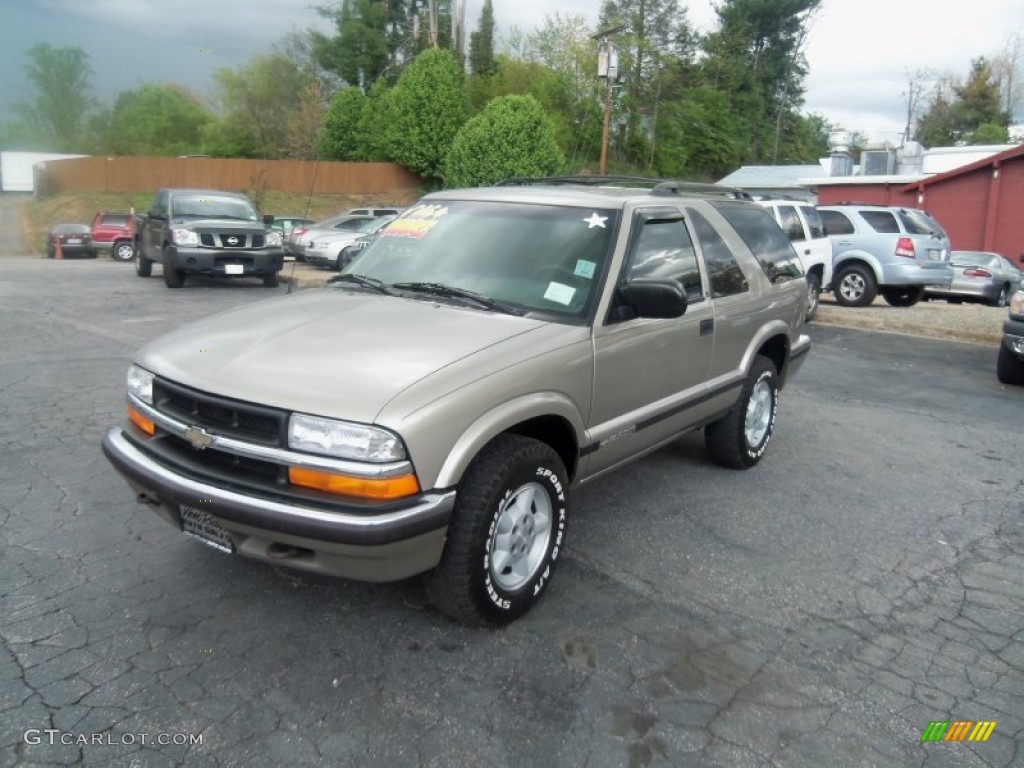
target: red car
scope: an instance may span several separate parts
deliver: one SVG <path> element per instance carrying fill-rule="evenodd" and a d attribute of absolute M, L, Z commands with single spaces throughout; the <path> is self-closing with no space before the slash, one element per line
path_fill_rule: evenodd
<path fill-rule="evenodd" d="M 113 213 L 99 212 L 94 217 L 91 230 L 93 247 L 98 251 L 109 252 L 113 259 L 124 262 L 131 261 L 135 254 L 134 236 L 135 232 L 135 216 L 130 213 Z"/>

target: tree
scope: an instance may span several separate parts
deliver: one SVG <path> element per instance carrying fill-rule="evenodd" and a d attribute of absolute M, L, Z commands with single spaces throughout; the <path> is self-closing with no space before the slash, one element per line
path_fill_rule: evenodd
<path fill-rule="evenodd" d="M 386 133 L 387 151 L 390 158 L 420 176 L 429 184 L 441 181 L 443 160 L 447 154 L 456 133 L 465 120 L 466 114 L 462 72 L 456 57 L 449 51 L 441 49 L 429 49 L 420 54 L 404 71 L 389 96 Z"/>
<path fill-rule="evenodd" d="M 952 77 L 939 84 L 925 114 L 918 125 L 917 139 L 927 146 L 986 143 L 995 137 L 1006 137 L 1010 116 L 1002 109 L 1003 99 L 990 64 L 983 56 L 972 61 L 971 71 L 967 80 L 962 85 Z"/>
<path fill-rule="evenodd" d="M 993 58 L 991 64 L 994 76 L 1002 96 L 1002 109 L 1008 116 L 1011 123 L 1024 98 L 1024 74 L 1021 69 L 1024 65 L 1024 40 L 1020 33 L 1013 33 L 1009 37 L 1003 50 Z"/>
<path fill-rule="evenodd" d="M 285 53 L 275 52 L 254 57 L 237 69 L 218 69 L 214 76 L 223 109 L 223 119 L 208 127 L 206 134 L 209 153 L 227 156 L 258 157 L 272 159 L 288 154 L 292 140 L 290 123 L 295 112 L 300 109 L 304 91 L 311 82 L 310 74 L 301 70 Z"/>
<path fill-rule="evenodd" d="M 473 75 L 484 76 L 492 75 L 497 70 L 494 51 L 494 39 L 495 21 L 493 11 L 492 0 L 485 0 L 479 21 L 477 30 L 471 34 L 469 51 L 470 69 Z"/>
<path fill-rule="evenodd" d="M 388 139 L 386 128 L 389 118 L 391 91 L 383 79 L 379 79 L 369 91 L 356 127 L 357 159 L 374 162 L 389 160 Z"/>
<path fill-rule="evenodd" d="M 82 48 L 76 46 L 55 48 L 46 43 L 37 43 L 27 50 L 26 76 L 35 88 L 35 95 L 31 102 L 15 104 L 14 111 L 19 117 L 23 127 L 15 130 L 35 134 L 35 143 L 38 148 L 61 152 L 81 150 L 85 140 L 85 130 L 90 112 L 95 108 L 95 102 L 91 94 L 91 78 L 93 73 L 88 56 Z"/>
<path fill-rule="evenodd" d="M 117 97 L 109 114 L 104 145 L 105 150 L 116 154 L 165 155 L 196 154 L 200 149 L 204 127 L 214 119 L 212 115 L 195 95 L 181 85 L 147 85 L 121 92 Z"/>
<path fill-rule="evenodd" d="M 450 187 L 489 185 L 506 178 L 518 176 L 533 177 L 550 176 L 562 170 L 566 161 L 556 140 L 552 126 L 540 104 L 531 96 L 510 95 L 493 100 L 482 112 L 465 123 L 456 136 L 446 159 L 444 174 L 445 184 Z"/>
<path fill-rule="evenodd" d="M 367 97 L 359 88 L 350 86 L 339 91 L 332 99 L 323 124 L 319 142 L 320 155 L 323 159 L 334 160 L 359 160 L 359 139 L 358 126 L 367 102 Z"/>

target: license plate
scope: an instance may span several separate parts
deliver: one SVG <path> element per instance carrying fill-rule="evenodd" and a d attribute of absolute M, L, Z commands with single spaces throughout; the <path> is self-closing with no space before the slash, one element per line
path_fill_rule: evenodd
<path fill-rule="evenodd" d="M 65 241 L 69 244 L 81 244 L 82 240 L 79 238 L 69 238 Z"/>
<path fill-rule="evenodd" d="M 205 544 L 223 552 L 231 554 L 235 551 L 234 544 L 226 532 L 216 519 L 204 511 L 190 506 L 181 505 L 179 511 L 182 530 L 185 534 L 196 539 Z"/>
<path fill-rule="evenodd" d="M 239 264 L 225 264 L 224 267 L 225 274 L 232 275 L 237 275 L 244 274 L 244 266 Z"/>
<path fill-rule="evenodd" d="M 939 250 L 928 250 L 928 256 L 929 260 L 934 261 L 942 261 L 943 251 Z"/>

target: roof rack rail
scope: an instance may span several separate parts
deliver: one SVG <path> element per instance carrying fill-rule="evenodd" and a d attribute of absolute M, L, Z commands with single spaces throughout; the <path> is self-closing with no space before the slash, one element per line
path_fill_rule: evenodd
<path fill-rule="evenodd" d="M 523 177 L 514 177 L 498 182 L 497 186 L 563 185 L 604 186 L 633 187 L 650 189 L 653 196 L 678 196 L 686 193 L 725 197 L 742 200 L 754 200 L 753 196 L 744 190 L 738 188 L 698 182 L 671 180 L 625 175 L 585 175 L 575 175 L 533 178 Z"/>

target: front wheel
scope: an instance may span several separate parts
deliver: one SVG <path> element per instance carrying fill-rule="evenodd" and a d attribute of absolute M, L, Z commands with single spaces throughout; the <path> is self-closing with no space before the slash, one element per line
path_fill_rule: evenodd
<path fill-rule="evenodd" d="M 834 280 L 835 287 L 834 296 L 838 305 L 846 307 L 863 307 L 871 304 L 877 294 L 877 282 L 871 269 L 865 265 L 853 264 L 840 269 Z"/>
<path fill-rule="evenodd" d="M 1000 382 L 1004 384 L 1015 385 L 1024 385 L 1024 361 L 1020 360 L 1017 356 L 1006 347 L 1005 343 L 1001 341 L 997 363 L 997 377 Z"/>
<path fill-rule="evenodd" d="M 263 275 L 263 283 L 264 287 L 273 288 L 279 285 L 279 271 L 272 271 Z"/>
<path fill-rule="evenodd" d="M 135 268 L 138 276 L 147 278 L 151 276 L 153 262 L 147 258 L 145 256 L 141 248 L 137 248 L 135 256 Z"/>
<path fill-rule="evenodd" d="M 508 433 L 496 438 L 473 460 L 458 487 L 456 505 L 439 565 L 427 578 L 427 595 L 436 608 L 451 618 L 465 623 L 503 625 L 526 613 L 538 601 L 549 581 L 564 544 L 567 511 L 568 475 L 558 454 L 544 442 Z"/>
<path fill-rule="evenodd" d="M 779 389 L 778 375 L 774 363 L 760 354 L 756 358 L 739 398 L 726 415 L 705 427 L 705 449 L 710 458 L 722 466 L 738 469 L 746 469 L 755 465 L 763 455 L 772 436 L 777 412 Z"/>
<path fill-rule="evenodd" d="M 807 297 L 807 308 L 805 316 L 805 321 L 810 322 L 816 317 L 820 304 L 821 283 L 817 274 L 812 272 L 806 275 L 806 279 L 808 288 Z"/>
<path fill-rule="evenodd" d="M 924 288 L 920 286 L 911 286 L 907 287 L 888 287 L 881 290 L 882 295 L 884 299 L 890 306 L 897 307 L 909 307 L 918 303 L 924 295 Z"/>

